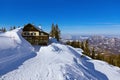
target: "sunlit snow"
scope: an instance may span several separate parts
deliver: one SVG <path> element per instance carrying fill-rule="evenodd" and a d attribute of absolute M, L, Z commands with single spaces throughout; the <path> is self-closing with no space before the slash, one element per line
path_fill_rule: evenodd
<path fill-rule="evenodd" d="M 54 43 L 52 43 L 47 46 L 36 46 L 32 47 L 26 40 L 22 38 L 21 33 L 21 29 L 17 29 L 3 34 L 0 34 L 0 80 L 119 80 L 120 72 L 120 68 L 113 66 L 112 66 L 107 63 L 103 61 L 98 60 L 94 60 L 82 54 L 82 50 L 78 48 L 77 49 L 70 46 L 61 44 L 56 42 Z"/>

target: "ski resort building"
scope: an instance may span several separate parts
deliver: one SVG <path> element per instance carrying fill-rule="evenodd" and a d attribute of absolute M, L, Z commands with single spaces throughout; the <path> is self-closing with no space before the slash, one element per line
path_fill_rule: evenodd
<path fill-rule="evenodd" d="M 41 29 L 40 28 L 33 25 L 29 23 L 30 24 L 25 25 L 23 29 L 22 36 L 29 42 L 33 45 L 47 45 L 48 43 L 49 38 L 49 34 L 46 32 L 45 32 Z"/>

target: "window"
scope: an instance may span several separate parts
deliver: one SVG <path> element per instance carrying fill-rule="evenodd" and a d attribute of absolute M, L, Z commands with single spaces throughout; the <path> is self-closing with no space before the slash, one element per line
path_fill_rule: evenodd
<path fill-rule="evenodd" d="M 36 33 L 33 34 L 36 35 Z"/>
<path fill-rule="evenodd" d="M 26 34 L 29 35 L 29 33 Z"/>
<path fill-rule="evenodd" d="M 26 35 L 26 33 L 23 34 Z"/>
<path fill-rule="evenodd" d="M 31 33 L 31 36 L 33 36 L 33 33 Z"/>

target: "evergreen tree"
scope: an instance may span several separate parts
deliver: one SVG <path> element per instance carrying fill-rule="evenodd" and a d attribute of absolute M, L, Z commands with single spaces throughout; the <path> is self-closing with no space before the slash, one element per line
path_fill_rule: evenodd
<path fill-rule="evenodd" d="M 50 34 L 50 36 L 57 39 L 58 42 L 60 38 L 60 32 L 59 28 L 57 24 L 56 25 L 52 24 L 52 28 Z"/>
<path fill-rule="evenodd" d="M 84 42 L 81 42 L 81 48 L 84 52 L 85 49 L 84 46 Z"/>
<path fill-rule="evenodd" d="M 79 48 L 80 48 L 80 42 L 78 41 L 76 41 L 76 47 Z"/>
<path fill-rule="evenodd" d="M 116 58 L 117 60 L 117 66 L 120 67 L 120 54 L 116 56 L 118 57 Z"/>
<path fill-rule="evenodd" d="M 91 56 L 94 60 L 95 56 L 95 48 L 93 46 L 92 50 L 92 54 Z"/>
<path fill-rule="evenodd" d="M 2 27 L 2 29 L 0 29 L 0 31 L 5 32 L 7 31 L 5 27 Z"/>
<path fill-rule="evenodd" d="M 55 26 L 56 25 L 52 24 L 50 35 L 51 37 L 55 37 Z"/>
<path fill-rule="evenodd" d="M 87 55 L 90 56 L 90 54 L 89 43 L 87 39 L 85 42 L 85 50 L 84 50 Z"/>
<path fill-rule="evenodd" d="M 14 29 L 16 29 L 15 25 L 13 28 Z"/>
<path fill-rule="evenodd" d="M 55 37 L 57 40 L 58 42 L 60 39 L 60 31 L 57 24 L 56 23 L 55 30 Z"/>
<path fill-rule="evenodd" d="M 71 45 L 71 42 L 69 41 L 66 42 L 67 45 Z"/>
<path fill-rule="evenodd" d="M 4 26 L 3 31 L 4 32 L 6 32 L 6 28 Z"/>
<path fill-rule="evenodd" d="M 71 46 L 72 46 L 76 48 L 79 47 L 76 45 L 78 45 L 76 41 L 72 41 Z"/>
<path fill-rule="evenodd" d="M 101 60 L 100 55 L 100 53 L 97 53 L 96 59 Z"/>

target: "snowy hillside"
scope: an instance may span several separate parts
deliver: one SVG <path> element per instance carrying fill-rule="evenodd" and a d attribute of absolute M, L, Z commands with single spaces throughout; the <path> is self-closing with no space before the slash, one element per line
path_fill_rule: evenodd
<path fill-rule="evenodd" d="M 32 57 L 36 55 L 34 54 L 36 53 L 32 54 L 33 52 L 33 48 L 28 42 L 23 39 L 21 35 L 21 30 L 19 29 L 15 29 L 17 30 L 9 31 L 5 33 L 0 34 L 0 75 L 2 75 L 16 68 L 17 68 L 17 66 L 21 65 L 23 61 Z"/>
<path fill-rule="evenodd" d="M 35 50 L 33 53 L 33 47 L 21 37 L 19 28 L 15 30 L 1 35 L 0 40 L 0 71 L 1 75 L 0 80 L 119 80 L 120 72 L 120 68 L 112 66 L 105 62 L 97 60 L 93 60 L 86 56 L 84 56 L 81 52 L 83 51 L 80 49 L 76 49 L 70 46 L 64 45 L 57 43 L 53 43 L 47 46 L 41 46 L 43 47 L 37 46 L 35 46 Z M 15 65 L 18 64 L 13 62 L 18 62 L 20 61 L 21 63 L 14 68 Z M 26 57 L 24 58 L 25 60 L 23 61 L 21 62 L 21 59 L 19 59 L 23 57 Z M 7 72 L 3 74 L 2 72 L 5 72 L 4 70 L 8 70 Z M 9 69 L 10 66 L 14 69 L 10 70 L 9 70 Z M 30 59 L 27 57 L 24 56 L 28 56 L 28 54 Z M 11 65 L 8 65 L 9 62 Z M 34 53 L 34 57 L 33 55 Z M 36 53 L 36 57 L 35 55 Z"/>

